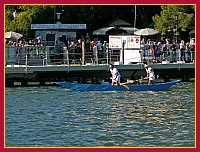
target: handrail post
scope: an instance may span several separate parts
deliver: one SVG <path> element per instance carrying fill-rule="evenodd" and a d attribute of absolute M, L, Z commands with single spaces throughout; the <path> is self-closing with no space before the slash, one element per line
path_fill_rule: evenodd
<path fill-rule="evenodd" d="M 67 64 L 68 66 L 69 64 L 69 52 L 67 48 L 66 52 Z"/>
<path fill-rule="evenodd" d="M 26 64 L 26 68 L 25 69 L 27 75 L 27 63 L 28 61 L 27 56 L 27 52 L 25 58 L 26 59 L 26 63 L 24 64 Z"/>
<path fill-rule="evenodd" d="M 82 65 L 85 65 L 85 44 L 83 40 L 82 42 L 82 63 L 81 61 Z"/>
<path fill-rule="evenodd" d="M 108 55 L 109 51 L 108 47 L 107 46 L 106 52 L 107 58 L 106 56 L 107 60 L 107 66 L 109 63 L 108 64 L 109 60 L 108 57 L 109 59 L 109 53 Z"/>
<path fill-rule="evenodd" d="M 48 51 L 44 45 L 44 47 L 46 55 L 46 66 L 48 63 Z"/>

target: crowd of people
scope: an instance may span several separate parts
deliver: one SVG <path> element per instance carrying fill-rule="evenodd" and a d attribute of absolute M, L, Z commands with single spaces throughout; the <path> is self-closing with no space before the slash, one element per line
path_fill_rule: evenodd
<path fill-rule="evenodd" d="M 6 45 L 9 46 L 44 46 L 44 43 L 41 42 L 41 38 L 37 38 L 39 39 L 25 40 L 10 40 L 6 41 Z"/>
<path fill-rule="evenodd" d="M 107 50 L 106 44 L 107 42 L 100 39 L 96 38 L 92 40 L 88 37 L 85 38 L 87 39 L 70 40 L 69 39 L 67 44 L 68 44 L 67 48 L 69 52 L 70 56 L 70 58 L 75 60 L 81 58 L 82 52 L 82 42 L 84 41 L 85 59 L 85 60 L 89 60 L 94 59 L 95 61 L 95 58 L 101 59 L 106 58 L 106 48 Z"/>
<path fill-rule="evenodd" d="M 147 40 L 146 43 L 144 37 L 141 41 L 141 48 L 143 51 L 143 57 L 151 55 L 153 55 L 153 62 L 162 62 L 163 60 L 167 60 L 171 62 L 175 62 L 179 60 L 187 62 L 191 62 L 194 60 L 194 56 L 195 46 L 194 38 L 190 38 L 190 41 L 186 43 L 185 43 L 184 39 L 183 41 L 182 39 L 180 43 L 176 43 L 174 40 L 171 44 L 169 41 L 169 39 L 165 39 L 165 41 L 161 43 L 162 42 L 158 42 Z"/>
<path fill-rule="evenodd" d="M 190 42 L 185 42 L 182 39 L 180 43 L 172 42 L 170 42 L 167 38 L 163 41 L 162 42 L 158 41 L 145 40 L 145 38 L 141 38 L 141 48 L 142 52 L 143 62 L 149 61 L 151 60 L 156 63 L 161 62 L 164 60 L 168 60 L 170 62 L 175 62 L 181 60 L 187 62 L 193 62 L 194 58 L 195 45 L 194 38 L 190 38 Z M 82 55 L 82 51 L 83 43 L 82 43 L 84 40 L 85 60 L 95 60 L 97 57 L 99 62 L 100 61 L 106 60 L 107 54 L 108 42 L 99 38 L 97 38 L 91 39 L 88 34 L 86 36 L 79 39 L 68 39 L 64 44 L 64 42 L 56 44 L 55 47 L 57 44 L 59 49 L 65 47 L 63 46 L 67 47 L 67 49 L 69 53 L 69 59 L 72 61 L 78 60 L 76 61 L 80 62 Z M 35 39 L 27 41 L 20 40 L 19 42 L 15 41 L 7 41 L 7 45 L 14 46 L 44 46 L 45 44 L 41 42 L 40 38 L 36 39 Z M 59 53 L 64 54 L 63 49 L 60 50 L 62 51 L 53 52 L 55 53 Z M 63 58 L 63 55 L 59 57 Z"/>
<path fill-rule="evenodd" d="M 146 38 L 142 38 L 141 41 L 141 47 L 143 59 L 143 61 L 149 61 L 151 58 L 152 62 L 154 62 L 159 63 L 157 62 L 162 62 L 163 60 L 167 60 L 170 62 L 175 62 L 180 60 L 182 61 L 189 62 L 193 62 L 194 58 L 195 45 L 194 38 L 190 38 L 190 42 L 186 42 L 182 39 L 180 43 L 178 43 L 174 41 L 173 42 L 166 38 L 165 41 L 159 42 L 161 41 L 151 41 L 150 39 L 146 40 L 144 39 Z M 80 43 L 84 40 L 85 54 L 85 59 L 89 58 L 90 59 L 96 57 L 95 55 L 97 55 L 98 59 L 105 59 L 107 54 L 107 44 L 108 42 L 98 38 L 91 40 L 88 35 L 88 38 L 87 35 L 85 39 L 81 39 L 80 39 L 76 41 L 69 41 L 68 46 L 69 53 L 71 53 L 71 58 L 75 59 L 76 58 L 80 58 L 81 53 L 82 49 L 82 43 Z M 115 49 L 108 49 L 112 51 Z"/>

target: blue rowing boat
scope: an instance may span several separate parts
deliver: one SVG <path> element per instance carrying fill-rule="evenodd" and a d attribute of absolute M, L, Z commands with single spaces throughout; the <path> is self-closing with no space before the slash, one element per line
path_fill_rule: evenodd
<path fill-rule="evenodd" d="M 78 83 L 64 82 L 53 82 L 56 84 L 60 86 L 62 86 L 75 91 L 128 91 L 126 90 L 131 91 L 163 91 L 167 90 L 173 85 L 181 81 L 179 80 L 173 80 L 175 81 L 161 83 L 157 83 L 150 85 L 134 85 L 132 84 L 128 85 L 112 86 L 111 83 L 107 82 L 105 82 L 101 84 L 82 84 Z"/>

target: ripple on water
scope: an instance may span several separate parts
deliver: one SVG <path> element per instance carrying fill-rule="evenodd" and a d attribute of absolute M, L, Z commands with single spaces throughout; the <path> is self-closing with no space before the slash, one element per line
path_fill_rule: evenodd
<path fill-rule="evenodd" d="M 116 91 L 106 92 L 88 92 L 72 91 L 59 87 L 34 87 L 12 88 L 6 88 L 6 145 L 9 146 L 187 146 L 194 146 L 194 83 L 180 83 L 167 91 L 154 92 L 150 91 L 144 92 L 120 92 Z"/>

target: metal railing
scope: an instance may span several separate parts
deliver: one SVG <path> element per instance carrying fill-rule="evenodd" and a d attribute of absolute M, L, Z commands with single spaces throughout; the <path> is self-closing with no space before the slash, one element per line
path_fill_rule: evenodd
<path fill-rule="evenodd" d="M 144 45 L 144 47 L 141 47 L 142 51 L 142 62 L 155 62 L 170 61 L 168 62 L 173 63 L 179 61 L 183 61 L 187 63 L 192 62 L 194 62 L 195 58 L 195 49 L 192 48 L 180 50 L 179 45 L 176 45 L 176 49 L 174 49 L 172 48 L 172 44 L 170 44 L 167 49 L 163 50 L 163 51 L 158 49 L 154 50 L 153 47 L 153 45 Z"/>
<path fill-rule="evenodd" d="M 121 60 L 120 50 L 112 50 L 107 48 L 107 50 L 106 51 L 94 49 L 91 51 L 85 51 L 84 56 L 84 64 L 83 61 L 82 56 L 82 52 L 77 52 L 77 50 L 68 50 L 66 47 L 62 48 L 57 48 L 53 46 L 46 47 L 42 46 L 22 46 L 18 47 L 14 46 L 6 46 L 5 51 L 6 61 L 6 65 L 36 65 L 40 66 L 60 64 L 75 65 L 91 65 L 106 64 L 118 62 L 121 62 L 120 58 Z M 156 50 L 152 50 L 152 46 L 146 46 L 141 48 L 141 63 L 145 63 L 149 62 L 158 63 L 165 61 L 172 63 L 179 61 L 183 61 L 189 63 L 194 62 L 195 58 L 195 51 L 194 49 L 186 50 L 183 51 L 179 49 L 174 50 L 173 52 L 170 48 L 165 51 L 161 51 L 161 55 L 156 55 Z"/>

